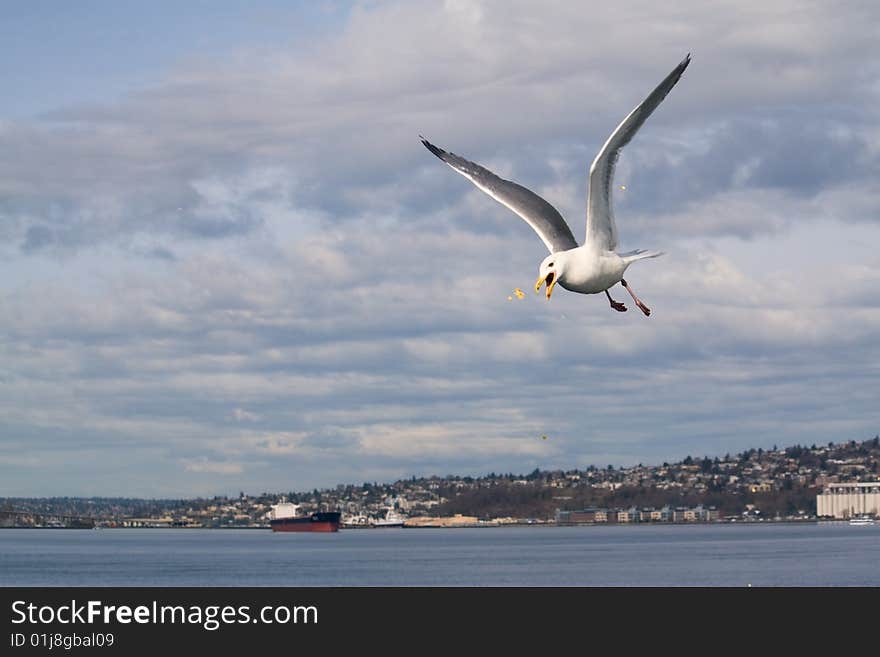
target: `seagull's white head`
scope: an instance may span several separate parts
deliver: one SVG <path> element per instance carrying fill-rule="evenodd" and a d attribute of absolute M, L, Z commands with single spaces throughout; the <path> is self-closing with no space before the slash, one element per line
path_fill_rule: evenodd
<path fill-rule="evenodd" d="M 564 262 L 565 258 L 563 252 L 557 252 L 546 257 L 542 262 L 539 268 L 539 276 L 536 282 L 535 289 L 536 293 L 540 291 L 541 286 L 546 282 L 546 296 L 548 300 L 551 298 L 552 292 L 554 287 L 559 280 L 563 273 Z"/>

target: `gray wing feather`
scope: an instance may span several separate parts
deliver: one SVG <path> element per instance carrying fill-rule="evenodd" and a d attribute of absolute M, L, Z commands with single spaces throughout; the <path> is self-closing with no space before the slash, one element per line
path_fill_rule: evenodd
<path fill-rule="evenodd" d="M 690 62 L 690 53 L 686 58 L 663 80 L 651 94 L 624 119 L 611 135 L 602 148 L 591 165 L 589 181 L 589 193 L 587 207 L 587 221 L 585 243 L 593 244 L 604 250 L 614 250 L 617 246 L 617 232 L 611 202 L 611 191 L 615 166 L 621 150 L 633 137 L 646 120 L 659 105 L 678 81 Z"/>
<path fill-rule="evenodd" d="M 578 246 L 570 229 L 558 211 L 544 199 L 527 189 L 513 182 L 501 178 L 485 168 L 466 159 L 435 146 L 422 137 L 421 140 L 427 149 L 490 196 L 507 207 L 527 222 L 537 233 L 551 253 L 572 249 Z"/>

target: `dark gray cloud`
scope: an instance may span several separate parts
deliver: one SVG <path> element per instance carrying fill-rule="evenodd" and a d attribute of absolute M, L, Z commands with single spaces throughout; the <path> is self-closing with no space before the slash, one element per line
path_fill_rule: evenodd
<path fill-rule="evenodd" d="M 491 3 L 478 7 L 437 6 L 385 7 L 354 13 L 346 31 L 303 52 L 239 58 L 232 66 L 183 68 L 166 84 L 107 105 L 60 110 L 35 125 L 9 124 L 0 134 L 0 171 L 11 192 L 1 197 L 14 207 L 5 214 L 30 216 L 17 229 L 24 236 L 31 221 L 46 224 L 49 207 L 66 208 L 55 220 L 57 241 L 74 247 L 144 231 L 194 240 L 246 233 L 259 227 L 257 199 L 283 207 L 313 207 L 341 220 L 356 220 L 363 212 L 421 214 L 453 186 L 436 176 L 408 178 L 426 164 L 415 135 L 422 131 L 476 158 L 511 162 L 511 172 L 532 186 L 552 183 L 546 143 L 581 145 L 564 176 L 582 178 L 591 157 L 623 113 L 639 101 L 668 67 L 688 49 L 695 50 L 694 65 L 627 155 L 637 159 L 643 147 L 656 166 L 634 158 L 634 181 L 645 191 L 636 208 L 658 203 L 675 208 L 684 198 L 705 197 L 737 184 L 803 189 L 844 179 L 875 164 L 860 160 L 871 116 L 856 109 L 875 97 L 869 73 L 877 64 L 862 56 L 874 35 L 858 21 L 863 12 L 855 7 L 844 15 L 817 7 L 800 10 L 805 20 L 785 25 L 776 10 L 762 8 L 709 15 L 695 6 L 684 21 L 646 6 L 582 13 L 559 5 L 536 20 L 525 7 L 500 20 L 498 7 Z M 286 182 L 246 188 L 250 172 L 266 164 L 286 167 Z M 696 115 L 711 141 L 702 152 L 689 152 L 700 140 L 684 141 Z M 621 37 L 637 37 L 638 49 L 620 49 Z M 236 194 L 217 198 L 219 185 Z M 578 179 L 578 200 L 585 193 Z"/>
<path fill-rule="evenodd" d="M 54 236 L 50 228 L 44 225 L 38 224 L 29 227 L 26 232 L 24 242 L 21 249 L 27 252 L 33 252 L 52 244 L 55 242 Z"/>

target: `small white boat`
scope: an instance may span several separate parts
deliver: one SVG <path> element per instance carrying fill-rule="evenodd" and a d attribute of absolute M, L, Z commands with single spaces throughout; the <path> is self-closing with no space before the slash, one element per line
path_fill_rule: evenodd
<path fill-rule="evenodd" d="M 849 519 L 849 524 L 854 526 L 875 525 L 875 519 L 873 515 L 867 514 L 860 514 L 853 517 Z"/>
<path fill-rule="evenodd" d="M 361 514 L 357 515 L 353 515 L 345 516 L 343 520 L 343 527 L 348 528 L 362 528 L 370 526 L 370 519 L 364 515 Z"/>
<path fill-rule="evenodd" d="M 386 513 L 386 517 L 383 519 L 374 519 L 372 522 L 372 526 L 378 528 L 399 528 L 403 527 L 407 517 L 399 513 L 393 508 L 389 508 Z"/>

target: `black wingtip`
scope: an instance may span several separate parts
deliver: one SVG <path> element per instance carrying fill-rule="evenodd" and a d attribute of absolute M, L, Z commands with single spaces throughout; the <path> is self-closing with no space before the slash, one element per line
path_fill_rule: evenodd
<path fill-rule="evenodd" d="M 421 135 L 419 135 L 422 142 L 424 146 L 436 156 L 442 160 L 445 151 L 436 146 L 432 144 L 425 138 Z"/>
<path fill-rule="evenodd" d="M 671 81 L 671 83 L 667 90 L 672 88 L 679 80 L 690 63 L 691 55 L 689 52 L 684 59 L 676 66 L 661 86 Z"/>

